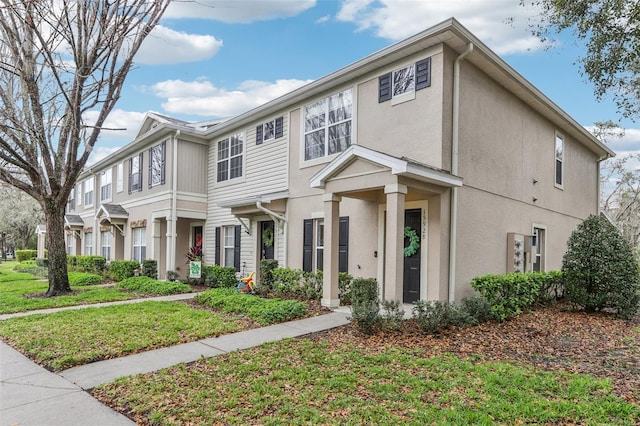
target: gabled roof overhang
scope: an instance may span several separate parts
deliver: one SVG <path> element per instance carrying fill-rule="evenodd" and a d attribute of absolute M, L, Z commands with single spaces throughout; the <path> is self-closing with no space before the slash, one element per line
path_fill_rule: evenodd
<path fill-rule="evenodd" d="M 69 230 L 78 230 L 83 228 L 84 226 L 84 222 L 81 216 L 77 215 L 65 215 L 65 228 Z"/>
<path fill-rule="evenodd" d="M 96 214 L 96 219 L 100 219 L 100 223 L 106 222 L 112 224 L 116 223 L 119 224 L 124 224 L 128 219 L 129 214 L 121 205 L 117 204 L 102 204 L 98 210 Z"/>

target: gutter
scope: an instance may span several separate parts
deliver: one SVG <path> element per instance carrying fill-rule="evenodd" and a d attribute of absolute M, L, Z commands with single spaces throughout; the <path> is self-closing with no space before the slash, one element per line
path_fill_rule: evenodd
<path fill-rule="evenodd" d="M 472 52 L 474 47 L 473 43 L 469 42 L 467 49 L 455 59 L 454 66 L 452 125 L 452 142 L 451 165 L 451 175 L 458 176 L 458 165 L 459 125 L 459 107 L 460 85 L 460 63 L 464 60 L 466 56 Z M 455 302 L 455 286 L 456 282 L 455 278 L 457 260 L 456 257 L 457 245 L 457 187 L 451 187 L 450 214 L 450 228 L 449 251 L 449 274 L 448 299 L 450 303 Z"/>
<path fill-rule="evenodd" d="M 176 234 L 177 224 L 177 183 L 178 163 L 177 159 L 178 149 L 178 138 L 181 134 L 181 130 L 177 128 L 173 139 L 172 172 L 172 186 L 171 209 L 171 216 L 169 233 L 170 233 L 172 242 L 170 246 L 169 257 L 167 260 L 167 270 L 175 270 L 176 250 L 177 238 Z"/>

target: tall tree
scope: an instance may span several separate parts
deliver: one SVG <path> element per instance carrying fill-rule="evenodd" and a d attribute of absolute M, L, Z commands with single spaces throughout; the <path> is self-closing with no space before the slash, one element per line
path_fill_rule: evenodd
<path fill-rule="evenodd" d="M 578 60 L 582 66 L 582 72 L 594 85 L 596 95 L 599 100 L 607 94 L 612 95 L 616 102 L 620 113 L 627 118 L 636 118 L 640 110 L 640 3 L 636 0 L 521 0 L 521 4 L 531 5 L 540 11 L 541 22 L 533 27 L 534 34 L 545 40 L 565 30 L 571 31 L 579 40 L 583 40 L 586 45 L 586 54 Z"/>
<path fill-rule="evenodd" d="M 21 241 L 22 247 L 26 248 L 31 237 L 35 236 L 35 229 L 38 224 L 43 223 L 44 217 L 41 207 L 31 196 L 10 186 L 0 183 L 0 198 L 2 201 L 0 204 L 0 232 L 5 233 L 11 241 Z"/>
<path fill-rule="evenodd" d="M 70 291 L 67 274 L 64 223 L 65 206 L 73 186 L 95 145 L 105 120 L 119 99 L 125 79 L 133 64 L 133 59 L 144 39 L 157 24 L 171 0 L 0 0 L 0 180 L 31 195 L 41 206 L 46 220 L 49 261 L 49 297 Z M 88 123 L 83 116 L 89 111 L 98 111 L 95 122 Z"/>

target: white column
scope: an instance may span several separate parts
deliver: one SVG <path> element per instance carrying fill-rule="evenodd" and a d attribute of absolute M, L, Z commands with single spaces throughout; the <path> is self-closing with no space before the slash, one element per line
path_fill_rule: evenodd
<path fill-rule="evenodd" d="M 384 300 L 398 300 L 402 301 L 403 295 L 404 261 L 404 215 L 405 197 L 408 191 L 406 185 L 396 184 L 390 184 L 385 186 L 385 191 L 387 204 L 386 227 L 385 254 L 385 273 L 384 292 L 383 296 Z"/>
<path fill-rule="evenodd" d="M 340 303 L 338 286 L 339 258 L 339 205 L 342 197 L 330 193 L 323 195 L 324 207 L 324 237 L 323 260 L 323 296 L 321 302 L 322 306 L 333 308 L 338 307 Z"/>
<path fill-rule="evenodd" d="M 172 217 L 168 217 L 167 220 L 166 248 L 166 269 L 174 271 L 176 267 L 176 227 L 176 220 Z"/>

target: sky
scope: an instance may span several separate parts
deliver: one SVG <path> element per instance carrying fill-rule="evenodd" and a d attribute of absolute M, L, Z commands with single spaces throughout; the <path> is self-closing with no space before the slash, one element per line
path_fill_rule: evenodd
<path fill-rule="evenodd" d="M 160 24 L 147 38 L 135 58 L 135 67 L 128 76 L 121 98 L 104 127 L 128 129 L 120 132 L 104 132 L 94 150 L 92 162 L 98 161 L 134 139 L 146 112 L 151 111 L 188 121 L 200 121 L 238 115 L 352 63 L 368 55 L 452 17 L 457 19 L 510 65 L 583 126 L 588 127 L 597 121 L 613 120 L 625 129 L 625 136 L 608 144 L 620 156 L 640 151 L 640 123 L 622 119 L 610 98 L 597 103 L 591 86 L 580 74 L 580 66 L 576 62 L 584 49 L 568 34 L 562 34 L 550 49 L 530 34 L 530 23 L 536 21 L 536 10 L 519 5 L 517 0 L 196 0 L 175 0 L 170 6 Z"/>

